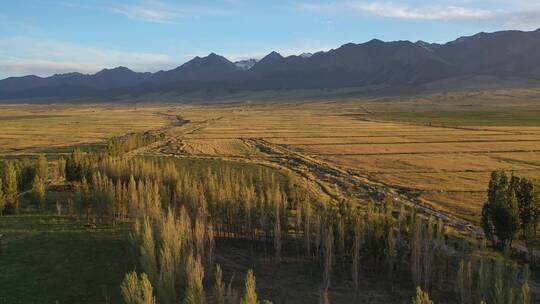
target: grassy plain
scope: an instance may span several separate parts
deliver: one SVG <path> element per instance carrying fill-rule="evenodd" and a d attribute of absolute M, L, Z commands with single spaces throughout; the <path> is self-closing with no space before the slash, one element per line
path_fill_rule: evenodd
<path fill-rule="evenodd" d="M 130 256 L 130 245 L 127 239 L 128 227 L 122 224 L 114 228 L 87 231 L 73 218 L 48 215 L 26 215 L 22 216 L 3 216 L 0 221 L 0 234 L 4 235 L 0 252 L 0 270 L 0 303 L 121 303 L 119 287 L 125 272 L 130 271 L 135 262 Z"/>
<path fill-rule="evenodd" d="M 358 98 L 351 97 L 310 102 L 251 103 L 208 105 L 71 105 L 36 106 L 22 105 L 0 106 L 0 157 L 14 157 L 39 153 L 68 153 L 73 145 L 83 145 L 87 150 L 99 145 L 108 137 L 136 131 L 164 128 L 167 136 L 163 143 L 144 152 L 149 155 L 166 154 L 252 161 L 268 161 L 278 157 L 256 146 L 261 140 L 285 150 L 411 194 L 440 210 L 478 222 L 491 170 L 502 169 L 524 176 L 540 178 L 540 91 L 500 92 L 486 93 L 440 94 L 412 97 Z M 0 303 L 106 303 L 105 298 L 110 296 L 110 303 L 119 303 L 119 284 L 125 272 L 137 262 L 130 259 L 125 226 L 88 231 L 72 218 L 47 215 L 23 215 L 0 218 L 0 234 L 5 234 L 0 261 L 0 285 L 10 292 L 0 294 Z M 263 256 L 255 259 L 250 253 L 231 242 L 223 243 L 218 242 L 219 254 L 216 258 L 224 267 L 226 280 L 235 274 L 237 288 L 242 286 L 240 276 L 250 267 L 255 268 L 263 296 L 279 303 L 312 303 L 318 300 L 317 288 L 320 283 L 317 269 L 311 272 L 293 258 L 283 259 L 277 268 L 274 261 Z M 375 275 L 368 275 L 361 280 L 362 302 L 391 303 L 394 298 L 410 298 L 409 293 L 389 295 L 380 291 L 382 281 Z M 331 297 L 342 302 L 353 302 L 339 292 L 351 287 L 341 283 L 337 277 Z M 170 126 L 171 118 L 178 116 L 190 122 L 180 126 Z M 193 166 L 207 166 L 212 163 L 205 161 L 189 162 Z M 404 278 L 395 278 L 401 282 L 409 282 Z M 408 293 L 412 286 L 404 286 Z"/>
<path fill-rule="evenodd" d="M 168 119 L 159 113 L 164 107 L 147 107 L 106 105 L 75 105 L 71 106 L 61 105 L 0 105 L 0 155 L 29 154 L 42 151 L 59 153 L 67 151 L 66 147 L 85 143 L 98 144 L 113 136 L 130 132 L 141 131 L 160 128 L 168 123 Z"/>
<path fill-rule="evenodd" d="M 416 98 L 354 98 L 307 103 L 252 105 L 219 105 L 199 107 L 187 107 L 180 110 L 182 116 L 200 124 L 200 128 L 177 136 L 179 140 L 188 143 L 193 142 L 206 147 L 202 154 L 219 157 L 231 156 L 246 157 L 239 149 L 222 149 L 224 142 L 234 142 L 241 138 L 246 142 L 255 139 L 262 139 L 290 150 L 347 170 L 388 186 L 417 194 L 422 201 L 439 209 L 466 219 L 478 222 L 490 173 L 499 168 L 522 176 L 540 177 L 540 93 L 536 91 L 517 91 L 512 99 L 513 92 L 496 91 L 489 93 L 421 96 Z M 251 154 L 260 158 L 264 153 Z"/>
<path fill-rule="evenodd" d="M 524 127 L 528 126 L 537 127 L 540 125 L 540 111 L 485 111 L 423 111 L 419 112 L 389 112 L 377 113 L 370 116 L 377 119 L 422 124 L 432 124 L 444 126 L 490 126 L 494 127 L 499 126 L 507 126 Z"/>
<path fill-rule="evenodd" d="M 477 221 L 485 198 L 485 191 L 490 172 L 497 169 L 503 169 L 523 176 L 540 177 L 540 90 L 502 90 L 486 92 L 442 93 L 402 97 L 344 97 L 313 100 L 309 102 L 287 100 L 278 102 L 193 105 L 172 105 L 150 104 L 143 105 L 43 106 L 2 106 L 0 117 L 0 155 L 29 154 L 44 151 L 55 153 L 69 152 L 71 145 L 87 143 L 87 149 L 108 137 L 128 132 L 160 128 L 170 123 L 170 117 L 180 116 L 190 123 L 167 129 L 167 143 L 153 152 L 220 158 L 261 159 L 272 157 L 257 148 L 253 141 L 261 140 L 389 186 L 416 194 L 426 203 L 463 218 Z"/>

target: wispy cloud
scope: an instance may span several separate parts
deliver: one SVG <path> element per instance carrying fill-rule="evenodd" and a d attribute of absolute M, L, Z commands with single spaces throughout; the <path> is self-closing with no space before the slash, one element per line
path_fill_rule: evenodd
<path fill-rule="evenodd" d="M 85 73 L 94 73 L 104 68 L 109 68 L 119 66 L 126 66 L 137 71 L 153 71 L 172 68 L 178 65 L 179 59 L 175 59 L 165 54 L 133 52 L 129 52 L 91 47 L 61 41 L 33 39 L 26 37 L 13 37 L 9 38 L 1 38 L 0 43 L 3 47 L 0 51 L 0 79 L 10 76 L 19 76 L 33 74 L 44 76 L 75 71 Z"/>
<path fill-rule="evenodd" d="M 509 1 L 505 0 L 495 0 L 492 4 L 503 1 L 504 9 L 500 8 L 496 5 L 491 5 L 489 9 L 484 7 L 474 6 L 475 1 L 440 1 L 435 4 L 431 2 L 411 4 L 404 4 L 403 2 L 379 1 L 342 1 L 318 4 L 302 4 L 298 7 L 302 10 L 322 14 L 357 14 L 365 16 L 373 16 L 387 18 L 410 20 L 460 21 L 481 22 L 489 22 L 494 24 L 510 26 L 529 29 L 540 27 L 540 4 L 530 0 L 525 1 L 517 0 L 511 5 Z"/>
<path fill-rule="evenodd" d="M 112 6 L 110 9 L 115 12 L 126 16 L 130 18 L 135 19 L 152 22 L 159 23 L 163 23 L 170 24 L 175 23 L 175 20 L 181 16 L 181 15 L 177 9 L 159 1 L 145 1 L 140 3 L 132 4 L 120 5 Z"/>
<path fill-rule="evenodd" d="M 198 18 L 202 16 L 231 16 L 236 14 L 235 10 L 224 7 L 216 7 L 183 3 L 179 1 L 147 0 L 138 0 L 122 4 L 97 3 L 89 4 L 83 4 L 72 2 L 62 2 L 64 6 L 75 9 L 83 9 L 107 11 L 122 15 L 133 20 L 163 24 L 176 24 L 185 19 L 192 18 Z M 232 4 L 232 1 L 236 4 L 238 0 L 225 0 L 226 3 Z"/>
<path fill-rule="evenodd" d="M 441 6 L 419 7 L 411 7 L 399 5 L 391 3 L 372 2 L 370 3 L 351 3 L 349 4 L 351 8 L 360 13 L 371 14 L 383 17 L 406 19 L 444 20 L 456 20 L 479 19 L 492 18 L 493 12 L 481 9 L 473 9 L 456 6 Z"/>

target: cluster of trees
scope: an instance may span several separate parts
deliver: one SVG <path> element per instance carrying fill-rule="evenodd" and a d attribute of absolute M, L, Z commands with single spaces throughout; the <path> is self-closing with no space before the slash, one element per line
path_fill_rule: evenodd
<path fill-rule="evenodd" d="M 216 304 L 272 304 L 272 302 L 267 300 L 259 301 L 256 291 L 256 280 L 252 270 L 248 270 L 245 281 L 245 290 L 242 299 L 238 294 L 230 285 L 225 290 L 225 285 L 222 279 L 222 274 L 220 266 L 216 265 L 215 282 L 212 296 Z M 121 293 L 126 304 L 151 304 L 160 303 L 157 299 L 151 283 L 146 273 L 137 274 L 134 270 L 126 275 L 121 285 Z M 206 303 L 206 300 L 191 296 L 186 298 L 180 303 Z"/>
<path fill-rule="evenodd" d="M 100 161 L 107 158 L 119 157 L 130 151 L 146 146 L 163 139 L 164 135 L 161 133 L 154 133 L 146 132 L 144 133 L 135 133 L 129 134 L 119 137 L 111 138 L 107 143 L 105 149 L 99 152 L 95 152 L 83 153 L 78 147 L 74 149 L 71 155 L 67 160 L 63 167 L 65 168 L 65 177 L 67 181 L 77 182 L 81 182 L 84 177 L 87 181 L 91 179 L 92 173 Z"/>
<path fill-rule="evenodd" d="M 195 216 L 201 205 L 214 220 L 216 233 L 226 235 L 246 236 L 252 239 L 271 236 L 275 230 L 286 229 L 291 209 L 288 204 L 292 187 L 285 177 L 268 168 L 251 166 L 237 169 L 234 164 L 222 163 L 202 170 L 198 167 L 181 167 L 174 158 L 157 159 L 135 158 L 125 159 L 105 157 L 94 166 L 89 167 L 89 181 L 84 175 L 79 185 L 77 204 L 80 213 L 92 217 L 113 219 L 136 218 L 143 216 L 156 217 L 162 209 L 171 208 L 178 209 L 182 207 L 186 208 L 191 216 Z M 276 221 L 275 212 L 280 215 Z M 275 227 L 278 222 L 280 227 Z"/>
<path fill-rule="evenodd" d="M 159 133 L 144 132 L 146 133 L 136 133 L 128 134 L 123 136 L 110 139 L 107 143 L 106 154 L 110 156 L 121 156 L 130 151 L 146 146 L 163 139 L 163 134 Z"/>
<path fill-rule="evenodd" d="M 286 230 L 289 213 L 281 210 L 290 210 L 285 203 L 292 187 L 285 177 L 268 168 L 256 166 L 237 166 L 231 163 L 218 162 L 202 171 L 200 166 L 181 166 L 176 159 L 121 158 L 86 154 L 76 150 L 68 160 L 66 169 L 77 168 L 72 172 L 78 172 L 76 210 L 80 217 L 98 224 L 113 222 L 120 219 L 135 219 L 135 227 L 131 238 L 135 248 L 140 252 L 140 263 L 141 274 L 129 273 L 121 288 L 127 303 L 139 303 L 145 299 L 150 302 L 169 303 L 181 301 L 188 303 L 204 303 L 208 295 L 204 290 L 205 269 L 213 269 L 214 238 L 216 233 L 221 236 L 244 237 L 254 240 L 263 238 L 270 243 L 280 244 L 272 236 L 281 229 Z M 221 278 L 216 278 L 213 296 L 219 299 L 218 303 L 240 303 L 240 293 L 229 284 L 228 288 L 221 287 Z M 253 273 L 248 274 L 243 303 L 259 303 L 256 297 Z"/>
<path fill-rule="evenodd" d="M 49 170 L 49 164 L 46 156 L 40 155 L 37 159 L 33 160 L 27 159 L 11 160 L 7 160 L 0 162 L 0 215 L 4 213 L 9 214 L 14 213 L 18 213 L 20 208 L 20 200 L 19 196 L 21 192 L 30 190 L 34 202 L 39 206 L 43 206 L 45 195 L 45 185 L 50 179 L 55 180 L 59 179 L 63 174 L 63 168 L 57 168 L 57 170 Z M 59 165 L 62 161 L 58 161 Z"/>
<path fill-rule="evenodd" d="M 205 269 L 214 269 L 214 259 L 215 245 L 213 225 L 204 205 L 199 205 L 195 218 L 191 216 L 183 205 L 178 211 L 169 207 L 153 217 L 146 216 L 135 220 L 134 228 L 130 238 L 134 248 L 138 251 L 140 268 L 143 272 L 138 275 L 132 272 L 127 274 L 121 286 L 123 296 L 126 303 L 178 303 L 201 304 L 206 303 L 208 294 L 205 290 Z M 224 288 L 221 267 L 216 265 L 215 270 L 213 291 L 211 295 L 217 304 L 234 303 L 256 304 L 260 303 L 257 299 L 255 278 L 252 271 L 248 271 L 243 299 L 230 283 L 228 288 Z"/>
<path fill-rule="evenodd" d="M 153 219 L 146 217 L 141 221 L 136 221 L 132 238 L 133 247 L 139 249 L 141 270 L 146 274 L 151 285 L 155 287 L 159 303 L 176 303 L 180 301 L 187 303 L 205 303 L 205 294 L 203 282 L 205 274 L 204 267 L 212 263 L 214 246 L 213 232 L 202 212 L 193 223 L 187 212 L 183 208 L 178 214 L 170 209 Z"/>
<path fill-rule="evenodd" d="M 98 163 L 100 158 L 99 154 L 91 153 L 84 153 L 77 147 L 67 159 L 65 163 L 65 177 L 66 181 L 73 182 L 80 182 L 84 179 L 89 180 L 92 178 L 92 172 L 96 169 L 94 169 Z"/>
<path fill-rule="evenodd" d="M 534 240 L 537 236 L 538 225 L 540 221 L 540 185 L 532 179 L 525 178 L 521 178 L 515 175 L 509 176 L 503 171 L 494 171 L 491 176 L 488 189 L 488 199 L 483 208 L 482 213 L 482 227 L 487 237 L 503 246 L 511 246 L 512 240 L 520 233 L 527 242 Z"/>
<path fill-rule="evenodd" d="M 501 260 L 493 260 L 483 257 L 473 256 L 466 260 L 461 260 L 458 266 L 456 290 L 458 294 L 459 303 L 479 303 L 483 301 L 490 303 L 507 303 L 511 304 L 532 303 L 532 295 L 529 286 L 530 271 L 527 265 L 521 268 L 515 263 L 506 263 Z"/>
<path fill-rule="evenodd" d="M 448 286 L 455 286 L 455 297 L 462 303 L 477 303 L 481 302 L 528 304 L 532 302 L 528 282 L 527 271 L 515 265 L 507 265 L 492 258 L 483 258 L 476 252 L 478 245 L 447 233 L 444 223 L 425 216 L 403 206 L 398 207 L 389 199 L 377 204 L 345 200 L 338 202 L 321 202 L 307 194 L 288 176 L 267 167 L 223 162 L 191 163 L 173 158 L 146 158 L 142 157 L 122 158 L 106 156 L 76 155 L 78 161 L 67 160 L 83 169 L 77 202 L 79 213 L 87 218 L 115 220 L 129 218 L 136 219 L 132 239 L 140 258 L 141 274 L 129 273 L 121 288 L 128 303 L 144 303 L 130 302 L 130 298 L 147 299 L 161 303 L 204 303 L 209 296 L 224 299 L 222 303 L 239 303 L 239 293 L 221 284 L 221 271 L 213 265 L 214 238 L 230 238 L 241 239 L 257 249 L 273 248 L 273 255 L 278 259 L 285 254 L 295 254 L 313 262 L 321 271 L 320 297 L 322 303 L 330 303 L 329 291 L 334 273 L 349 273 L 355 292 L 359 292 L 360 272 L 384 273 L 391 284 L 397 283 L 396 278 L 410 277 L 412 282 L 423 290 L 417 299 L 431 301 L 425 292 L 448 290 Z M 213 293 L 207 293 L 205 288 L 213 275 L 214 281 Z M 246 290 L 246 303 L 254 303 Z M 520 178 L 520 185 L 526 183 Z"/>
<path fill-rule="evenodd" d="M 361 264 L 368 271 L 386 273 L 388 282 L 393 286 L 396 277 L 410 276 L 413 283 L 426 291 L 447 291 L 449 286 L 455 286 L 459 303 L 478 303 L 483 300 L 492 303 L 530 303 L 531 295 L 528 285 L 528 267 L 523 269 L 524 276 L 518 276 L 520 269 L 516 264 L 511 265 L 511 271 L 504 267 L 502 261 L 484 257 L 477 252 L 477 246 L 466 241 L 447 234 L 443 223 L 417 214 L 412 210 L 402 208 L 396 210 L 391 201 L 387 200 L 377 207 L 370 204 L 365 212 L 354 210 L 353 205 L 345 202 L 332 209 L 327 207 L 320 216 L 323 223 L 321 233 L 324 237 L 326 231 L 326 241 L 319 242 L 323 277 L 322 299 L 325 304 L 328 282 L 332 267 L 332 258 L 337 266 L 349 265 L 352 271 L 352 280 L 354 288 L 358 293 L 358 272 Z M 498 291 L 493 290 L 491 286 L 498 286 Z M 317 252 L 317 242 L 312 244 Z M 318 229 L 316 224 L 310 229 Z M 505 301 L 498 302 L 503 296 Z M 460 265 L 456 273 L 456 265 Z M 314 236 L 318 237 L 319 231 Z"/>

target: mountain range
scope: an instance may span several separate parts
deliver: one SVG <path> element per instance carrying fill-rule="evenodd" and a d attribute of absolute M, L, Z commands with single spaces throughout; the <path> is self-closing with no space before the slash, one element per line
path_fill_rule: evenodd
<path fill-rule="evenodd" d="M 196 57 L 175 69 L 153 73 L 138 73 L 124 67 L 103 70 L 93 75 L 77 73 L 58 74 L 48 77 L 29 76 L 8 78 L 0 81 L 0 99 L 101 97 L 128 96 L 140 96 L 153 93 L 162 93 L 182 95 L 197 92 L 232 93 L 246 91 L 331 89 L 374 87 L 392 88 L 397 87 L 418 87 L 440 82 L 476 78 L 491 81 L 495 79 L 509 79 L 531 83 L 540 83 L 540 29 L 535 31 L 504 31 L 492 33 L 480 33 L 472 36 L 462 37 L 445 44 L 403 41 L 384 42 L 376 39 L 360 44 L 349 43 L 328 51 L 285 57 L 275 51 L 259 60 L 253 59 L 233 62 L 222 56 L 213 53 L 205 57 Z"/>

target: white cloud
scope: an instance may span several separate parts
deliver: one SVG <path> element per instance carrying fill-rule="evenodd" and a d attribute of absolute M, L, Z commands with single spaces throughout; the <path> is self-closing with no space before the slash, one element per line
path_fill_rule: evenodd
<path fill-rule="evenodd" d="M 491 18 L 493 14 L 491 11 L 478 9 L 473 9 L 456 6 L 451 6 L 411 7 L 387 3 L 376 2 L 366 3 L 361 2 L 359 3 L 351 3 L 349 4 L 351 8 L 361 13 L 377 15 L 377 16 L 393 18 L 406 19 L 444 20 L 463 20 L 474 19 L 472 20 Z"/>
<path fill-rule="evenodd" d="M 118 66 L 125 66 L 136 71 L 154 71 L 162 69 L 169 69 L 177 66 L 180 60 L 176 60 L 165 54 L 137 52 L 129 52 L 84 46 L 76 44 L 53 40 L 44 40 L 25 37 L 13 37 L 11 38 L 0 38 L 0 45 L 4 46 L 0 50 L 0 79 L 11 76 L 19 76 L 31 74 L 42 76 L 69 72 L 94 73 L 104 68 L 110 68 Z"/>
<path fill-rule="evenodd" d="M 477 1 L 465 1 L 449 0 L 445 1 L 417 3 L 414 5 L 401 2 L 381 1 L 349 1 L 345 0 L 336 2 L 317 4 L 304 4 L 300 5 L 300 9 L 306 11 L 323 14 L 358 14 L 366 16 L 373 16 L 387 18 L 410 20 L 460 21 L 490 23 L 501 26 L 507 26 L 522 29 L 535 29 L 540 27 L 540 4 L 530 0 L 493 0 L 493 2 Z"/>
<path fill-rule="evenodd" d="M 115 12 L 126 16 L 130 18 L 135 19 L 152 22 L 159 23 L 175 23 L 175 21 L 180 15 L 178 11 L 174 8 L 163 3 L 158 1 L 145 1 L 137 4 L 112 6 L 111 10 Z"/>
<path fill-rule="evenodd" d="M 216 7 L 201 5 L 186 4 L 179 1 L 147 0 L 137 0 L 130 3 L 123 4 L 105 3 L 102 2 L 90 4 L 82 4 L 75 2 L 63 2 L 62 5 L 74 9 L 98 10 L 107 11 L 122 15 L 128 18 L 141 21 L 164 24 L 176 24 L 184 19 L 191 18 L 198 18 L 202 16 L 231 16 L 237 13 L 233 9 Z M 237 0 L 230 0 L 225 2 L 232 5 L 232 1 L 238 3 Z"/>

